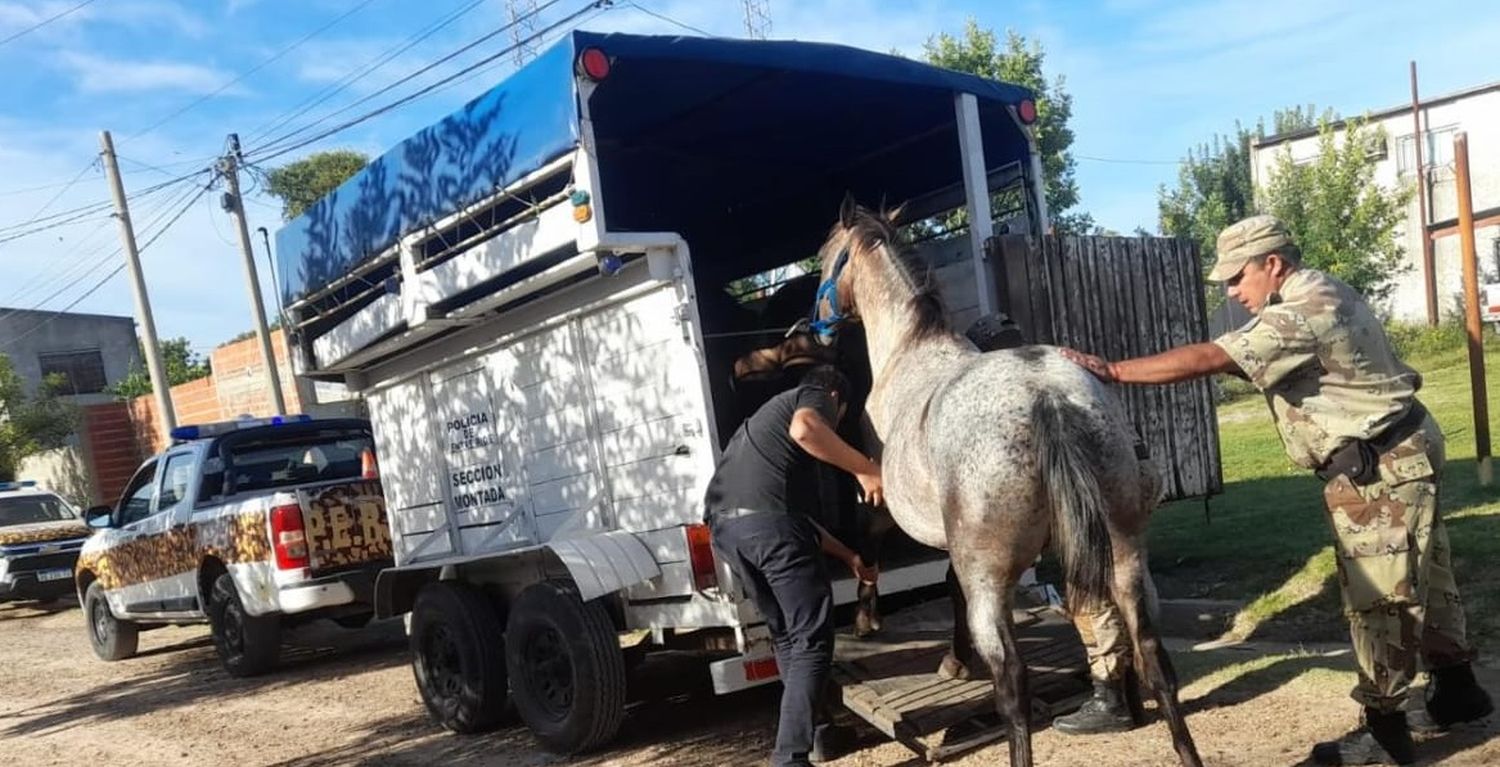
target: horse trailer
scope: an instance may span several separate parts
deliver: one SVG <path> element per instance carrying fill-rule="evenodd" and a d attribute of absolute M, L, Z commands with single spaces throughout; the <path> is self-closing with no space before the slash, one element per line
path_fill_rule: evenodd
<path fill-rule="evenodd" d="M 407 616 L 417 683 L 434 718 L 456 731 L 494 726 L 508 700 L 547 748 L 567 754 L 599 746 L 613 736 L 623 716 L 627 667 L 656 648 L 705 652 L 716 692 L 739 690 L 776 679 L 769 633 L 725 564 L 715 560 L 702 519 L 702 496 L 722 446 L 744 415 L 790 379 L 788 360 L 753 363 L 812 307 L 817 276 L 796 266 L 814 254 L 845 195 L 900 207 L 902 221 L 954 221 L 953 211 L 967 211 L 968 234 L 943 241 L 957 256 L 943 282 L 957 322 L 967 323 L 995 310 L 995 282 L 982 247 L 994 230 L 1041 233 L 1047 224 L 1030 91 L 896 57 L 836 45 L 574 32 L 464 107 L 397 145 L 277 232 L 279 282 L 298 375 L 345 384 L 365 396 L 373 425 L 397 563 L 377 579 L 377 614 Z M 911 546 L 885 565 L 880 585 L 887 594 L 943 582 L 946 558 Z M 838 477 L 824 476 L 821 521 L 847 539 L 858 539 L 859 513 Z M 854 601 L 854 582 L 842 572 L 833 587 L 840 605 Z M 1010 212 L 993 225 L 992 199 L 1010 201 Z"/>

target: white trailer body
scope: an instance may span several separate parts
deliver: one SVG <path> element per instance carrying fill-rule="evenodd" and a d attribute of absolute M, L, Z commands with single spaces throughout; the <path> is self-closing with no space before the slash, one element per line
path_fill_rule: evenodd
<path fill-rule="evenodd" d="M 409 613 L 419 685 L 434 715 L 455 730 L 480 729 L 506 684 L 472 699 L 436 700 L 444 664 L 424 655 L 427 632 L 477 636 L 504 629 L 507 641 L 455 650 L 464 678 L 486 677 L 501 662 L 522 717 L 556 751 L 577 751 L 606 741 L 619 721 L 575 721 L 576 703 L 551 711 L 530 687 L 546 630 L 608 633 L 590 657 L 569 657 L 580 686 L 609 687 L 615 655 L 660 647 L 718 651 L 711 668 L 716 691 L 726 692 L 772 681 L 776 672 L 765 624 L 710 547 L 701 503 L 722 446 L 739 417 L 719 344 L 739 336 L 719 325 L 728 281 L 812 254 L 846 187 L 866 197 L 879 190 L 906 201 L 909 220 L 964 206 L 984 219 L 961 245 L 979 277 L 942 279 L 967 319 L 995 304 L 983 257 L 991 189 L 1011 188 L 1020 204 L 1010 226 L 1036 232 L 1045 226 L 1028 93 L 1021 89 L 871 53 L 832 46 L 575 33 L 494 90 L 388 153 L 278 234 L 283 292 L 299 375 L 342 382 L 365 393 L 374 425 L 396 563 L 377 583 L 377 612 L 384 615 Z M 724 235 L 766 199 L 762 163 L 741 137 L 736 110 L 762 113 L 759 78 L 795 76 L 799 60 L 810 78 L 855 79 L 863 92 L 900 99 L 907 88 L 941 99 L 942 110 L 922 112 L 925 122 L 863 138 L 911 169 L 893 184 L 870 176 L 870 158 L 818 196 L 827 210 L 798 205 L 786 211 L 792 246 L 773 219 L 767 237 Z M 713 188 L 674 185 L 704 172 L 685 158 L 643 174 L 650 158 L 675 156 L 694 147 L 745 168 Z M 941 583 L 947 560 L 928 555 L 882 571 L 883 594 Z M 669 102 L 691 101 L 702 123 L 680 127 L 691 115 L 664 114 L 654 130 L 632 106 L 667 87 L 673 72 L 682 80 Z M 503 109 L 526 111 L 537 120 L 506 132 Z M 754 140 L 761 149 L 804 144 L 791 126 L 787 138 Z M 854 582 L 839 573 L 835 600 L 853 602 Z M 594 708 L 623 705 L 623 692 L 604 691 Z M 713 89 L 728 88 L 756 104 L 727 103 Z M 744 254 L 738 258 L 705 258 L 703 249 Z M 1008 154 L 985 161 L 986 146 L 1004 146 Z M 739 80 L 719 84 L 698 65 Z M 974 91 L 986 98 L 983 131 Z"/>

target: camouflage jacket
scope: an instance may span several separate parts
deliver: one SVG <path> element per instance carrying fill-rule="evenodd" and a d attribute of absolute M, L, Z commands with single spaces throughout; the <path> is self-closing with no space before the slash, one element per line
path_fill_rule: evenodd
<path fill-rule="evenodd" d="M 1381 323 L 1361 296 L 1343 282 L 1316 270 L 1300 269 L 1288 276 L 1280 290 L 1250 323 L 1215 340 L 1267 398 L 1289 457 L 1301 467 L 1316 469 L 1325 464 L 1332 453 L 1352 439 L 1371 439 L 1408 410 L 1421 384 L 1420 375 L 1396 358 Z"/>

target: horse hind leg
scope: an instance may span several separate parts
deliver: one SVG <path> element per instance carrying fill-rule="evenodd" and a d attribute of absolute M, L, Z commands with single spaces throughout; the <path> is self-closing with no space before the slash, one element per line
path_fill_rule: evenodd
<path fill-rule="evenodd" d="M 990 671 L 998 714 L 1004 719 L 1007 730 L 1011 767 L 1031 767 L 1032 751 L 1030 717 L 1031 707 L 1026 668 L 1014 636 L 1012 612 L 1012 583 L 982 582 L 969 589 L 968 620 L 976 654 L 986 663 Z"/>
<path fill-rule="evenodd" d="M 1123 539 L 1116 537 L 1114 541 L 1114 565 L 1113 596 L 1136 650 L 1145 684 L 1154 691 L 1171 734 L 1174 748 L 1185 767 L 1201 767 L 1202 762 L 1188 727 L 1179 698 L 1179 686 L 1171 660 L 1155 625 L 1155 611 L 1149 577 L 1144 564 L 1145 552 L 1138 538 Z"/>

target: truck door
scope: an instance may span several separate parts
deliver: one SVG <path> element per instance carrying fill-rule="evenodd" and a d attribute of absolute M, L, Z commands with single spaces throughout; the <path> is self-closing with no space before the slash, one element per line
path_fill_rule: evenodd
<path fill-rule="evenodd" d="M 113 532 L 119 537 L 106 556 L 119 588 L 109 596 L 113 607 L 126 616 L 152 616 L 191 613 L 198 609 L 193 573 L 196 562 L 190 528 L 176 523 L 180 504 L 190 502 L 186 497 L 196 463 L 191 450 L 183 450 L 149 462 L 139 470 L 128 486 L 117 509 Z"/>

